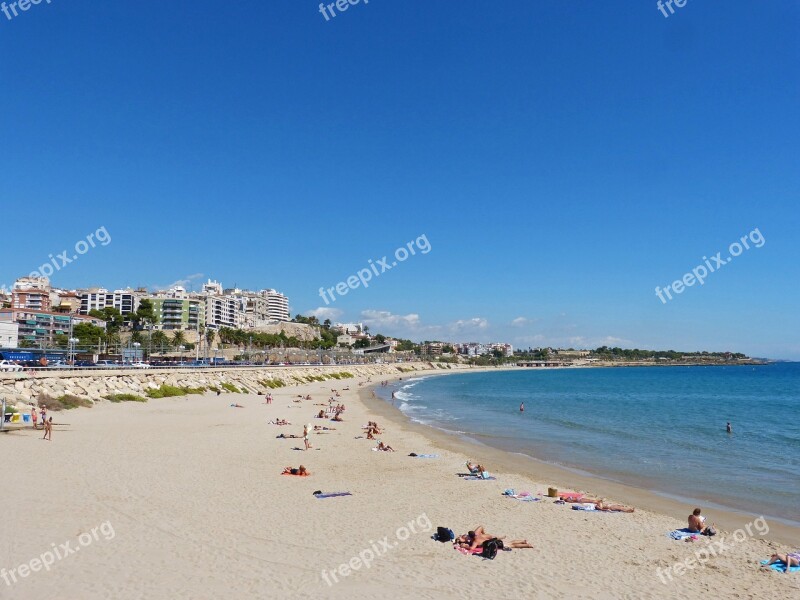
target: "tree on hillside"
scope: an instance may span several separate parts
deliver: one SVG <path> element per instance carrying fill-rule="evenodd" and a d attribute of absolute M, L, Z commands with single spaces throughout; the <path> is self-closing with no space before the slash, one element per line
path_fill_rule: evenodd
<path fill-rule="evenodd" d="M 106 322 L 106 331 L 110 333 L 115 333 L 119 331 L 124 324 L 124 318 L 119 309 L 112 307 L 106 307 L 102 310 L 94 309 L 89 312 L 89 316 L 91 316 L 102 320 Z"/>
<path fill-rule="evenodd" d="M 148 299 L 142 299 L 135 313 L 131 314 L 131 322 L 134 329 L 140 329 L 150 325 L 154 325 L 158 322 L 158 318 L 155 312 L 152 301 Z"/>
<path fill-rule="evenodd" d="M 186 343 L 186 338 L 182 330 L 176 330 L 173 334 L 172 341 L 171 339 L 171 344 L 176 350 L 181 346 L 185 346 L 187 342 Z"/>

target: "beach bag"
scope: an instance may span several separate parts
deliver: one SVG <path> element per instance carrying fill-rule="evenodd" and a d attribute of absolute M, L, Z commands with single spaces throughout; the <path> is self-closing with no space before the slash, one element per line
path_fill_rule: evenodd
<path fill-rule="evenodd" d="M 486 559 L 493 560 L 496 556 L 500 547 L 501 541 L 494 538 L 484 542 L 482 546 L 483 550 L 481 554 L 481 557 Z"/>
<path fill-rule="evenodd" d="M 715 536 L 717 533 L 715 529 L 713 527 L 709 526 L 704 530 L 703 534 L 707 536 Z"/>
<path fill-rule="evenodd" d="M 454 541 L 455 537 L 454 533 L 451 529 L 443 527 L 437 527 L 437 532 L 434 537 L 434 539 L 442 543 Z"/>

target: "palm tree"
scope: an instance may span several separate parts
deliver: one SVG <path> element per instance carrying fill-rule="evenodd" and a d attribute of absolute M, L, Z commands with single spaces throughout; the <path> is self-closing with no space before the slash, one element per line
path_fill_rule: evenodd
<path fill-rule="evenodd" d="M 186 339 L 184 333 L 180 330 L 176 330 L 173 335 L 171 342 L 171 345 L 176 349 L 186 344 Z"/>

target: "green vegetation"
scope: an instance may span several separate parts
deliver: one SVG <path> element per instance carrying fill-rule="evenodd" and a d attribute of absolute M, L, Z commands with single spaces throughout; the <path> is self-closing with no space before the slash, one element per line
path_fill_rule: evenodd
<path fill-rule="evenodd" d="M 150 398 L 160 398 L 182 396 L 187 395 L 186 389 L 169 385 L 163 383 L 159 388 L 146 390 L 146 395 Z"/>
<path fill-rule="evenodd" d="M 282 381 L 277 379 L 271 380 L 273 379 L 266 379 L 259 382 L 262 386 L 272 389 L 278 388 L 285 387 L 285 383 Z"/>
<path fill-rule="evenodd" d="M 227 382 L 223 382 L 220 384 L 223 389 L 231 393 L 242 393 L 237 387 L 230 383 Z"/>
<path fill-rule="evenodd" d="M 37 398 L 37 402 L 38 406 L 46 405 L 49 411 L 56 411 L 67 410 L 82 407 L 93 407 L 92 401 L 86 398 L 82 398 L 74 395 L 68 394 L 63 395 L 57 398 L 51 396 L 45 393 L 40 393 Z"/>
<path fill-rule="evenodd" d="M 109 401 L 114 403 L 127 402 L 147 402 L 147 398 L 132 394 L 112 394 L 104 397 Z"/>

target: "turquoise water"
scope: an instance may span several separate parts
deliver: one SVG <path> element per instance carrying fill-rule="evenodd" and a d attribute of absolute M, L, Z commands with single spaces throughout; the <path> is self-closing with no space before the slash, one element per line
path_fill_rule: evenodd
<path fill-rule="evenodd" d="M 486 444 L 682 499 L 774 518 L 796 526 L 800 521 L 800 363 L 780 363 L 763 366 L 677 367 L 541 370 L 471 373 L 455 376 L 414 379 L 375 391 L 386 398 L 397 389 L 396 405 L 413 420 L 474 438 Z M 733 434 L 725 433 L 726 421 L 732 422 Z M 519 413 L 520 403 L 525 402 L 525 413 Z"/>

